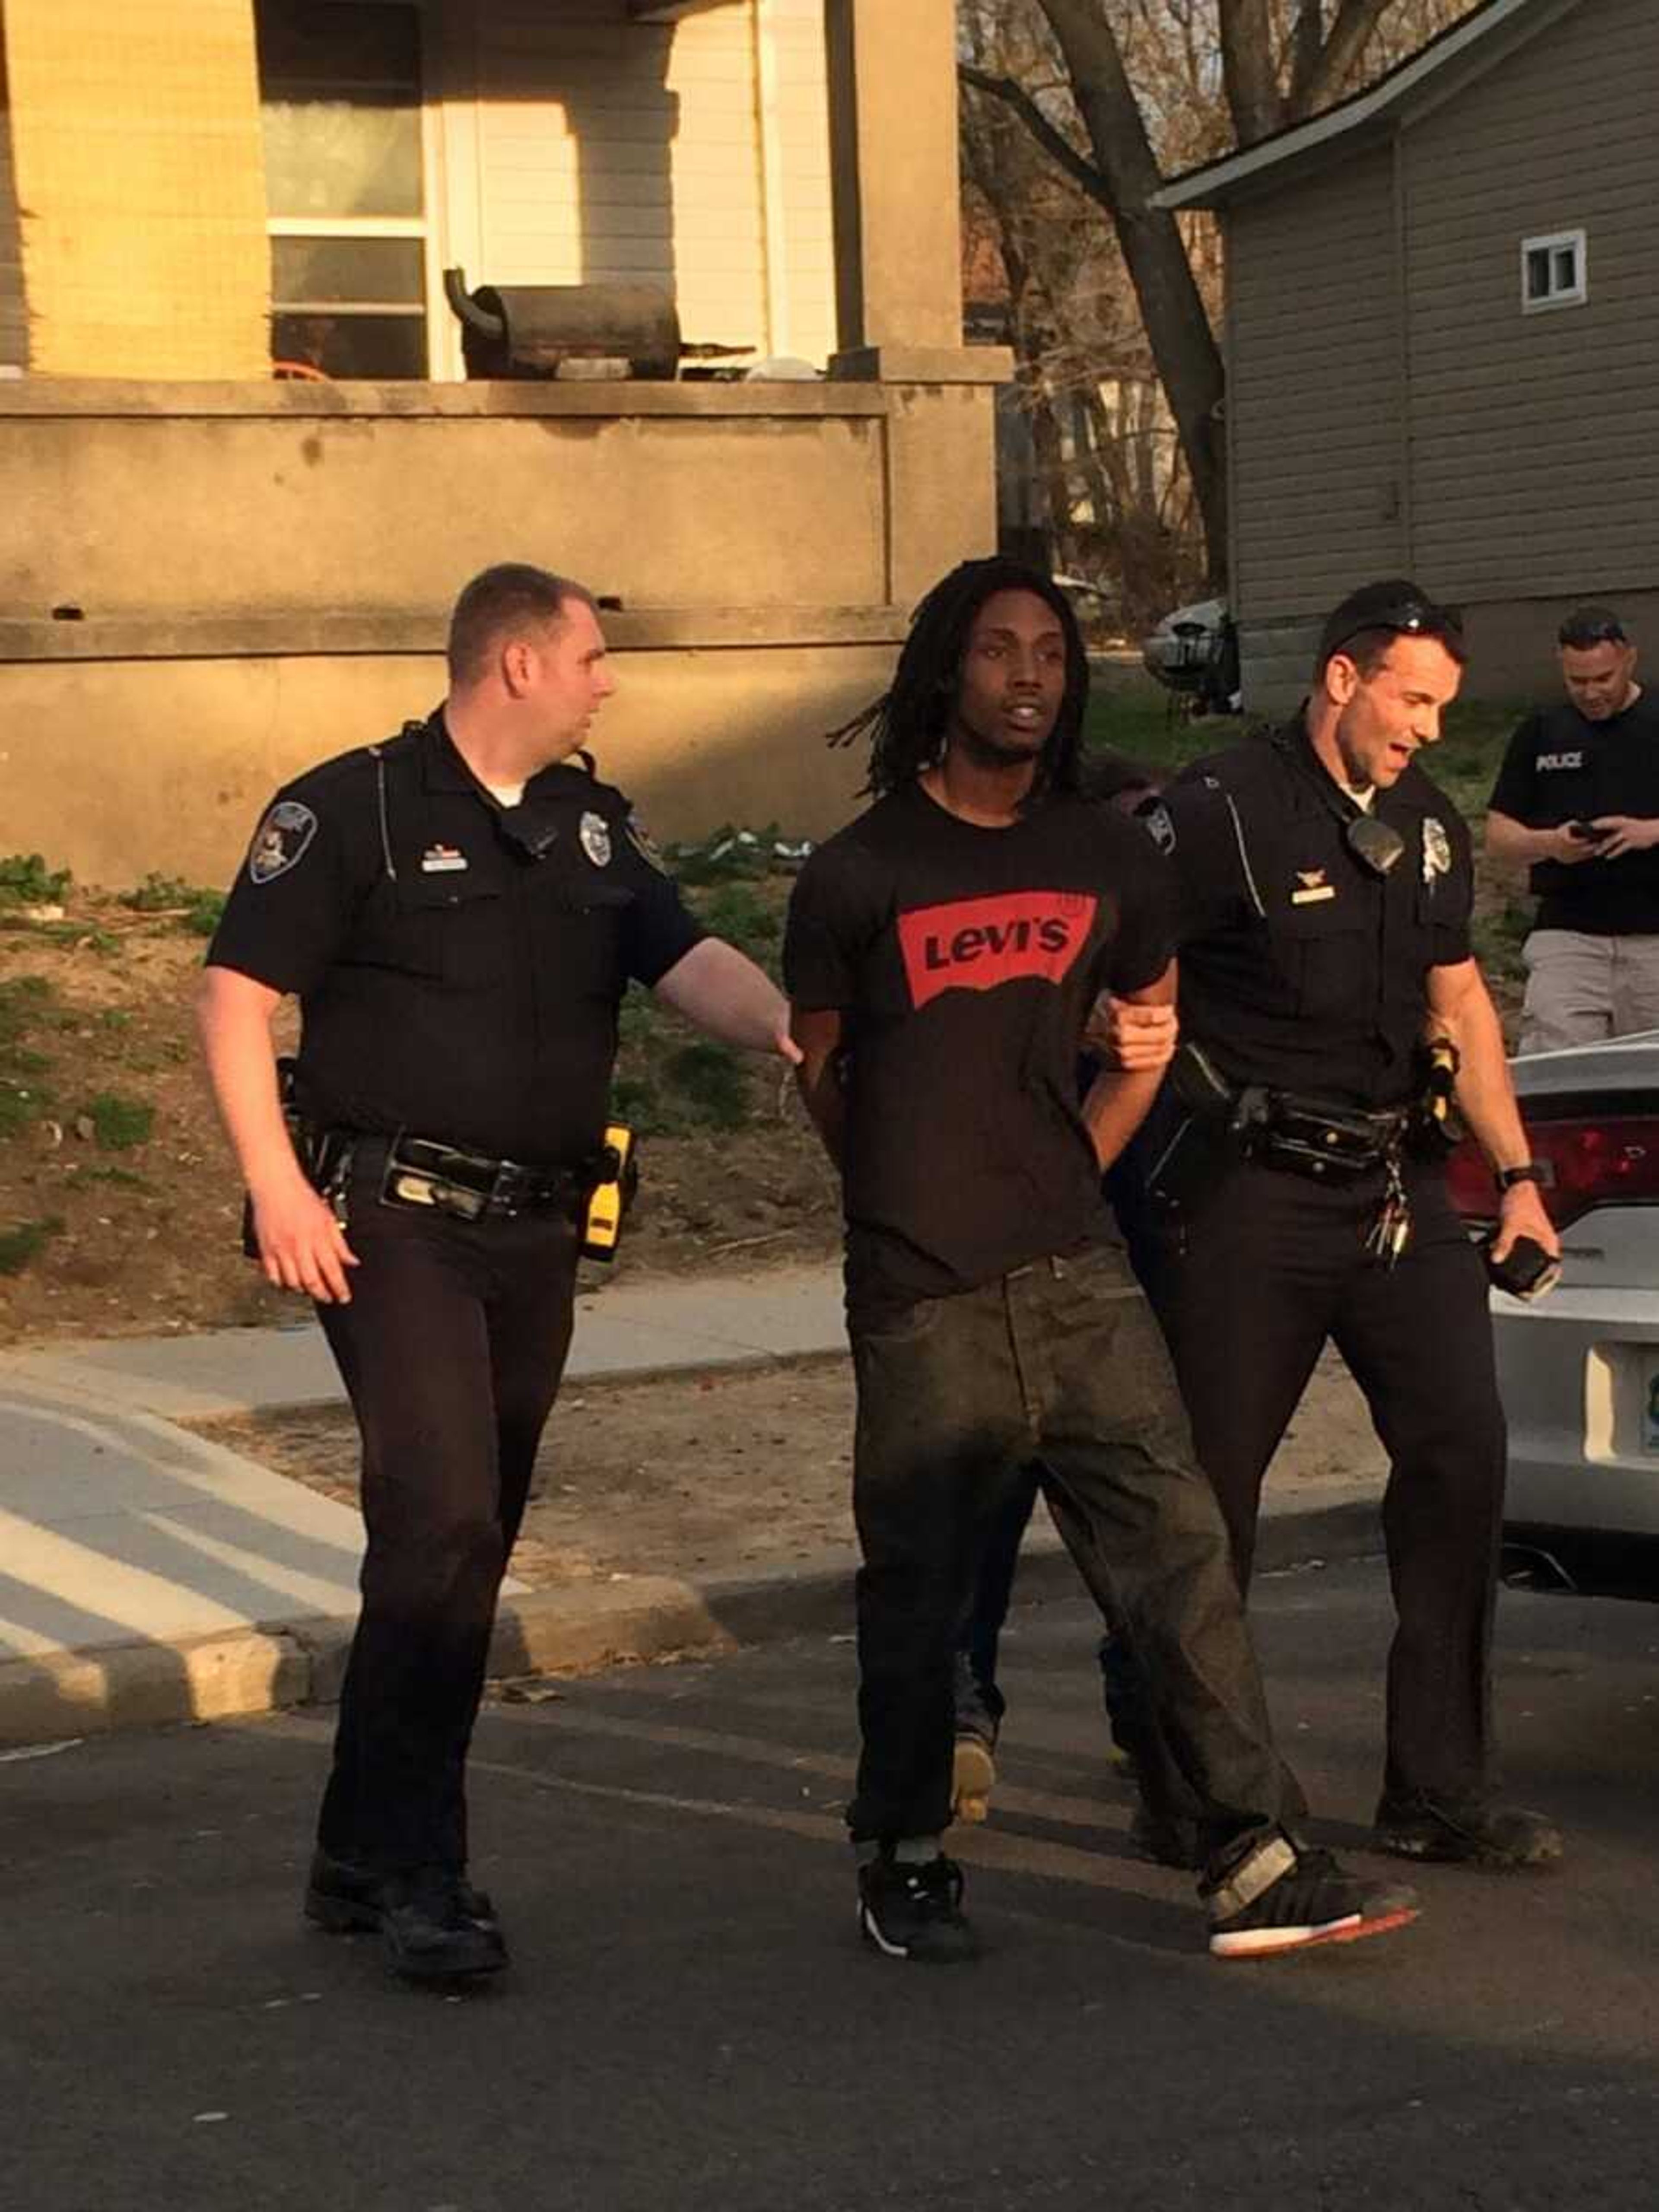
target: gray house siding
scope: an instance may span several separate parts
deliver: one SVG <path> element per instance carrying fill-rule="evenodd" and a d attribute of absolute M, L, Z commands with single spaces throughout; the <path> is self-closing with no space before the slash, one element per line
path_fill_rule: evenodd
<path fill-rule="evenodd" d="M 1406 128 L 1400 141 L 1408 284 L 1412 562 L 1436 592 L 1471 603 L 1629 594 L 1659 580 L 1659 12 L 1650 0 L 1600 0 L 1548 28 L 1485 76 Z M 1588 234 L 1588 303 L 1528 315 L 1521 307 L 1520 246 L 1524 237 L 1583 228 Z"/>
<path fill-rule="evenodd" d="M 1232 597 L 1240 621 L 1247 696 L 1273 703 L 1305 681 L 1309 643 L 1320 616 L 1346 586 L 1405 566 L 1401 324 L 1395 254 L 1396 220 L 1392 151 L 1385 148 L 1332 169 L 1304 189 L 1237 205 L 1228 221 L 1228 327 Z"/>
<path fill-rule="evenodd" d="M 3 40 L 0 36 L 0 368 L 27 368 L 28 356 L 19 221 L 14 178 Z"/>

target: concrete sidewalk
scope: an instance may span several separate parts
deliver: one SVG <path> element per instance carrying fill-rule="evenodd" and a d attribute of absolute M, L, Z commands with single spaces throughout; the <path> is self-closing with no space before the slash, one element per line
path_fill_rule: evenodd
<path fill-rule="evenodd" d="M 339 1383 L 319 1331 L 309 1322 L 297 1328 L 114 1340 L 0 1355 L 0 1746 L 39 1743 L 118 1726 L 225 1717 L 333 1697 L 349 1638 L 362 1536 L 357 1513 L 178 1425 L 190 1420 L 338 1400 Z M 836 1553 L 752 1582 L 635 1577 L 529 1591 L 510 1583 L 491 1664 L 500 1676 L 583 1667 L 847 1622 L 851 1553 Z M 732 1367 L 845 1351 L 838 1270 L 826 1266 L 708 1279 L 611 1284 L 580 1298 L 568 1377 L 576 1382 Z M 1373 1542 L 1376 1482 L 1298 1488 L 1266 1534 L 1270 1559 L 1348 1553 Z M 1050 1540 L 1035 1540 L 1030 1574 L 1064 1566 Z"/>

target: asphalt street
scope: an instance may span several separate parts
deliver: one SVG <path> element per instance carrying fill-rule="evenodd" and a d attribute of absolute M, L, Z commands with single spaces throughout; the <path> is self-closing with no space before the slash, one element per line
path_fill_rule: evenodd
<path fill-rule="evenodd" d="M 475 1762 L 474 1869 L 497 1897 L 515 1949 L 511 1973 L 464 2000 L 404 1990 L 384 1978 L 373 1943 L 305 1930 L 296 1910 L 328 1717 L 110 1739 L 0 1765 L 0 2203 L 17 2212 L 288 2211 L 865 2212 L 865 2208 L 1336 2208 L 1504 2212 L 1651 2204 L 1659 2142 L 1659 1611 L 1547 1596 L 1504 1596 L 1499 1692 L 1514 1794 L 1552 1810 L 1571 1828 L 1571 1858 L 1559 1873 L 1504 1878 L 1430 1869 L 1423 1921 L 1401 1936 L 1257 1966 L 1211 1962 L 1188 1881 L 1129 1855 L 1124 1789 L 1106 1772 L 1085 1606 L 1021 1607 L 1006 1653 L 1012 1710 L 994 1826 L 966 1840 L 970 1905 L 993 1950 L 977 1967 L 934 1971 L 880 1960 L 859 1947 L 838 1813 L 851 1773 L 851 1649 L 826 1638 L 558 1685 L 556 1697 L 488 1710 Z M 1283 1740 L 1339 1845 L 1356 1843 L 1375 1795 L 1388 1600 L 1381 1566 L 1370 1563 L 1270 1577 L 1255 1602 Z"/>

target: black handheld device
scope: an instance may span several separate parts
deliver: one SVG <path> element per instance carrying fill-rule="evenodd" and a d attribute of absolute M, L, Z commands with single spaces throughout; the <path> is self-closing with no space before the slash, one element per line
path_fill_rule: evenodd
<path fill-rule="evenodd" d="M 1489 1238 L 1485 1253 L 1487 1274 L 1492 1285 L 1510 1295 L 1523 1299 L 1540 1297 L 1553 1287 L 1560 1274 L 1560 1263 L 1534 1238 L 1519 1237 L 1500 1262 L 1492 1261 Z"/>

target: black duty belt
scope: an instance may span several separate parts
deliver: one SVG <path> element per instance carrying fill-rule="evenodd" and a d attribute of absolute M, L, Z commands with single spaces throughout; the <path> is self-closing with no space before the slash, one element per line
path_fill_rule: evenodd
<path fill-rule="evenodd" d="M 384 1142 L 387 1150 L 380 1186 L 382 1201 L 397 1206 L 429 1207 L 468 1221 L 542 1212 L 578 1214 L 603 1175 L 599 1161 L 580 1168 L 535 1166 L 477 1155 L 440 1141 L 404 1133 Z"/>
<path fill-rule="evenodd" d="M 1241 1094 L 1237 1121 L 1248 1150 L 1267 1164 L 1322 1180 L 1348 1182 L 1397 1164 L 1407 1120 L 1407 1109 L 1370 1111 L 1266 1089 L 1255 1096 Z"/>

